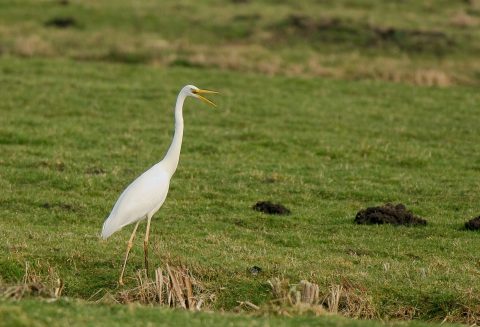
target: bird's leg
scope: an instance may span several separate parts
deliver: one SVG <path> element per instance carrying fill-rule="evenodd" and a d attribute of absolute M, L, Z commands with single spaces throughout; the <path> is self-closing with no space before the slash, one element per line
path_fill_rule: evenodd
<path fill-rule="evenodd" d="M 146 233 L 144 241 L 144 249 L 145 263 L 145 267 L 147 276 L 148 278 L 148 273 L 149 269 L 148 264 L 148 247 L 150 228 L 151 218 L 152 218 L 149 214 L 147 217 L 147 222 Z"/>
<path fill-rule="evenodd" d="M 123 277 L 126 265 L 130 250 L 132 248 L 134 239 L 135 239 L 135 235 L 140 221 L 138 221 L 135 226 L 127 245 L 127 249 L 124 262 L 121 273 L 119 279 L 119 283 L 120 285 L 124 285 L 123 281 Z"/>

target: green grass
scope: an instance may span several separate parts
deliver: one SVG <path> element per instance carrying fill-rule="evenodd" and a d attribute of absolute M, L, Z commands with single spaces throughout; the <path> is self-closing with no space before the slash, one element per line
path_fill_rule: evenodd
<path fill-rule="evenodd" d="M 190 68 L 161 68 L 55 60 L 28 60 L 4 57 L 0 62 L 0 110 L 1 114 L 0 203 L 0 240 L 4 253 L 0 260 L 0 277 L 9 284 L 21 279 L 25 262 L 53 265 L 65 282 L 65 296 L 87 300 L 100 289 L 114 292 L 124 250 L 131 228 L 126 228 L 104 243 L 98 237 L 103 222 L 122 189 L 143 171 L 161 159 L 171 140 L 173 124 L 172 108 L 178 89 L 186 83 L 222 91 L 216 99 L 218 110 L 188 99 L 184 112 L 186 126 L 179 170 L 173 178 L 168 199 L 152 222 L 151 261 L 154 266 L 169 262 L 186 264 L 218 297 L 213 309 L 230 311 L 246 299 L 263 307 L 272 299 L 267 280 L 280 275 L 295 283 L 304 278 L 319 284 L 323 290 L 346 279 L 371 297 L 377 316 L 388 319 L 401 316 L 402 310 L 414 308 L 416 319 L 466 321 L 465 311 L 478 315 L 480 259 L 478 249 L 479 233 L 461 230 L 464 221 L 479 214 L 480 160 L 478 101 L 480 96 L 476 89 L 461 87 L 439 89 L 390 84 L 260 76 Z M 352 223 L 358 209 L 390 201 L 403 203 L 430 223 L 426 227 L 358 226 Z M 250 209 L 257 200 L 281 202 L 293 211 L 288 217 L 270 217 Z M 38 315 L 41 310 L 63 310 L 62 305 L 50 308 L 35 302 L 7 303 L 7 314 L 18 309 L 26 317 Z M 139 236 L 126 272 L 132 286 L 134 270 L 142 267 L 143 255 Z M 110 309 L 87 306 L 79 311 L 65 304 L 71 315 Z M 261 266 L 263 272 L 254 278 L 246 270 L 253 265 Z M 138 308 L 152 315 L 186 315 Z M 212 317 L 219 325 L 225 317 Z M 250 318 L 234 318 L 247 323 Z M 119 313 L 128 310 L 114 307 Z M 254 320 L 261 325 L 267 320 Z"/>
<path fill-rule="evenodd" d="M 66 326 L 83 326 L 87 325 L 104 326 L 120 325 L 137 326 L 151 325 L 160 326 L 226 326 L 246 326 L 250 327 L 263 326 L 300 326 L 369 327 L 384 326 L 380 323 L 372 321 L 356 321 L 334 316 L 313 317 L 305 316 L 289 318 L 273 317 L 250 317 L 242 315 L 203 313 L 192 313 L 184 311 L 142 307 L 133 305 L 129 306 L 101 306 L 89 304 L 78 301 L 64 301 L 49 303 L 34 301 L 24 301 L 17 303 L 3 302 L 0 308 L 0 326 Z M 419 322 L 411 322 L 409 323 L 392 323 L 388 326 L 401 326 L 416 327 L 433 325 Z"/>
<path fill-rule="evenodd" d="M 178 321 L 191 325 L 300 325 L 377 326 L 381 322 L 345 319 L 337 316 L 278 317 L 282 309 L 294 315 L 303 310 L 275 307 L 268 280 L 277 277 L 288 279 L 293 285 L 303 279 L 318 283 L 322 295 L 333 285 L 346 285 L 368 302 L 368 316 L 385 321 L 414 318 L 407 326 L 424 325 L 422 321 L 480 323 L 480 254 L 478 247 L 480 233 L 463 230 L 464 221 L 479 215 L 480 161 L 479 100 L 480 0 L 456 1 L 305 0 L 261 1 L 102 1 L 7 0 L 0 3 L 0 185 L 0 286 L 20 283 L 27 263 L 43 276 L 53 267 L 65 283 L 64 298 L 52 304 L 35 298 L 0 302 L 0 325 L 25 325 L 106 324 L 171 324 Z M 221 91 L 216 110 L 189 98 L 185 107 L 185 132 L 179 169 L 171 182 L 169 197 L 152 222 L 151 265 L 160 267 L 167 263 L 187 265 L 216 297 L 210 313 L 193 313 L 149 307 L 95 304 L 101 294 L 118 292 L 117 280 L 131 226 L 114 235 L 106 242 L 99 240 L 101 226 L 121 191 L 138 175 L 162 158 L 173 135 L 173 104 L 181 85 L 190 84 Z M 401 203 L 429 221 L 427 227 L 357 226 L 352 221 L 359 209 L 388 202 Z M 250 209 L 259 200 L 281 202 L 293 212 L 285 217 L 267 216 Z M 127 289 L 135 285 L 134 273 L 143 266 L 142 235 L 138 236 L 127 270 Z M 257 314 L 236 314 L 240 301 L 249 301 L 261 307 Z M 73 19 L 73 27 L 57 28 L 48 22 L 60 18 Z M 263 269 L 257 277 L 248 272 L 253 265 Z M 435 85 L 444 89 L 418 86 Z"/>

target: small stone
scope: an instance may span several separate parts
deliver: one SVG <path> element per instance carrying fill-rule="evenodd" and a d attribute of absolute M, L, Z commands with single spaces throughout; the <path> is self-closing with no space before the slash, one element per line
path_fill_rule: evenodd
<path fill-rule="evenodd" d="M 262 270 L 260 267 L 256 266 L 251 266 L 253 267 L 249 268 L 249 272 L 254 276 L 256 276 L 263 271 Z"/>

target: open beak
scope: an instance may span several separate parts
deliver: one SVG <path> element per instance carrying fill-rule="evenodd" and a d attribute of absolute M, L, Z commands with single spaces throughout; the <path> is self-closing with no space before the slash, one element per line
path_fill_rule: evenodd
<path fill-rule="evenodd" d="M 208 90 L 199 89 L 192 92 L 195 94 L 196 94 L 199 99 L 204 102 L 212 106 L 216 107 L 216 104 L 201 95 L 202 94 L 219 94 L 219 92 Z"/>

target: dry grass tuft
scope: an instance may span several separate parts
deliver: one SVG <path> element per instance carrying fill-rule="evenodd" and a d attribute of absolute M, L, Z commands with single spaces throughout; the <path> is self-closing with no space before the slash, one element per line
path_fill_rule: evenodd
<path fill-rule="evenodd" d="M 347 78 L 381 80 L 397 83 L 405 83 L 413 85 L 443 87 L 448 87 L 460 83 L 460 81 L 455 78 L 449 67 L 437 68 L 413 68 L 402 62 L 401 63 L 388 60 L 379 60 L 374 64 L 366 64 L 362 67 L 351 69 L 349 68 L 346 75 L 341 75 L 340 78 L 349 79 Z M 465 80 L 463 82 L 468 84 L 469 82 Z"/>
<path fill-rule="evenodd" d="M 367 295 L 365 290 L 356 286 L 345 280 L 341 285 L 331 285 L 328 289 L 321 292 L 319 285 L 305 280 L 300 281 L 298 284 L 290 284 L 288 280 L 277 278 L 268 281 L 272 289 L 274 299 L 272 303 L 276 306 L 276 310 L 281 314 L 289 315 L 293 312 L 298 313 L 310 312 L 319 315 L 328 313 L 339 314 L 354 318 L 358 318 L 369 319 L 377 317 L 377 312 L 373 306 L 371 298 Z"/>
<path fill-rule="evenodd" d="M 338 289 L 339 296 L 339 313 L 349 317 L 355 318 L 370 319 L 378 318 L 378 314 L 376 309 L 374 306 L 372 298 L 368 294 L 366 289 L 358 285 L 356 285 L 347 280 L 343 280 L 339 290 Z M 331 296 L 335 293 L 332 291 Z"/>
<path fill-rule="evenodd" d="M 239 304 L 235 309 L 236 312 L 247 311 L 256 311 L 260 310 L 260 307 L 256 305 L 249 301 L 238 301 Z"/>
<path fill-rule="evenodd" d="M 450 22 L 451 25 L 457 27 L 464 28 L 476 26 L 478 23 L 475 17 L 472 16 L 468 14 L 464 11 L 460 11 L 451 17 Z"/>
<path fill-rule="evenodd" d="M 460 304 L 457 309 L 451 311 L 448 315 L 444 317 L 443 322 L 448 322 L 452 323 L 459 322 L 466 324 L 470 326 L 480 326 L 480 305 L 477 291 L 470 289 L 465 292 Z"/>
<path fill-rule="evenodd" d="M 413 84 L 425 86 L 434 86 L 445 87 L 450 86 L 454 84 L 451 77 L 444 72 L 440 70 L 430 69 L 423 69 L 419 70 L 416 70 L 414 74 L 413 80 Z"/>
<path fill-rule="evenodd" d="M 29 35 L 31 36 L 21 37 L 17 38 L 14 43 L 13 52 L 18 55 L 24 57 L 32 57 L 37 56 L 46 57 L 54 55 L 54 51 L 50 43 L 39 35 Z"/>
<path fill-rule="evenodd" d="M 0 297 L 17 300 L 30 296 L 37 296 L 47 298 L 55 299 L 61 296 L 64 286 L 63 282 L 53 267 L 49 266 L 46 269 L 46 273 L 43 274 L 39 272 L 45 268 L 40 264 L 35 268 L 30 267 L 28 261 L 25 265 L 25 273 L 21 282 L 14 285 L 9 285 L 5 284 L 0 281 Z"/>
<path fill-rule="evenodd" d="M 397 311 L 393 313 L 392 318 L 404 320 L 411 320 L 415 318 L 418 313 L 418 309 L 413 306 L 400 306 Z"/>
<path fill-rule="evenodd" d="M 197 279 L 192 274 L 185 266 L 175 267 L 167 265 L 165 269 L 159 268 L 155 269 L 155 275 L 154 279 L 147 277 L 145 269 L 137 271 L 136 276 L 137 286 L 131 289 L 119 291 L 114 297 L 116 301 L 123 304 L 136 303 L 155 305 L 161 305 L 186 309 L 193 311 L 198 311 L 206 307 L 215 300 L 215 295 L 207 291 L 203 284 Z"/>
<path fill-rule="evenodd" d="M 268 281 L 269 285 L 271 286 L 274 299 L 272 303 L 276 312 L 282 315 L 290 316 L 295 314 L 312 313 L 316 315 L 322 315 L 328 312 L 322 304 L 320 297 L 319 289 L 318 285 L 307 281 L 303 280 L 298 284 L 290 284 L 288 280 L 278 278 L 274 278 Z"/>
<path fill-rule="evenodd" d="M 303 280 L 296 284 L 290 284 L 287 279 L 274 278 L 268 281 L 271 287 L 273 296 L 272 305 L 274 311 L 280 314 L 289 316 L 307 313 L 312 313 L 317 315 L 328 314 L 338 314 L 357 319 L 377 319 L 381 318 L 379 313 L 376 309 L 371 298 L 363 287 L 356 285 L 345 279 L 339 284 L 332 284 L 326 289 L 321 290 L 319 285 Z M 456 309 L 449 311 L 447 316 L 438 316 L 435 318 L 440 321 L 452 323 L 462 323 L 474 326 L 480 325 L 480 307 L 477 295 L 472 289 L 466 293 L 464 298 L 458 305 Z M 382 318 L 405 320 L 411 320 L 421 317 L 421 313 L 417 307 L 406 305 L 408 306 L 401 306 L 395 311 Z"/>

